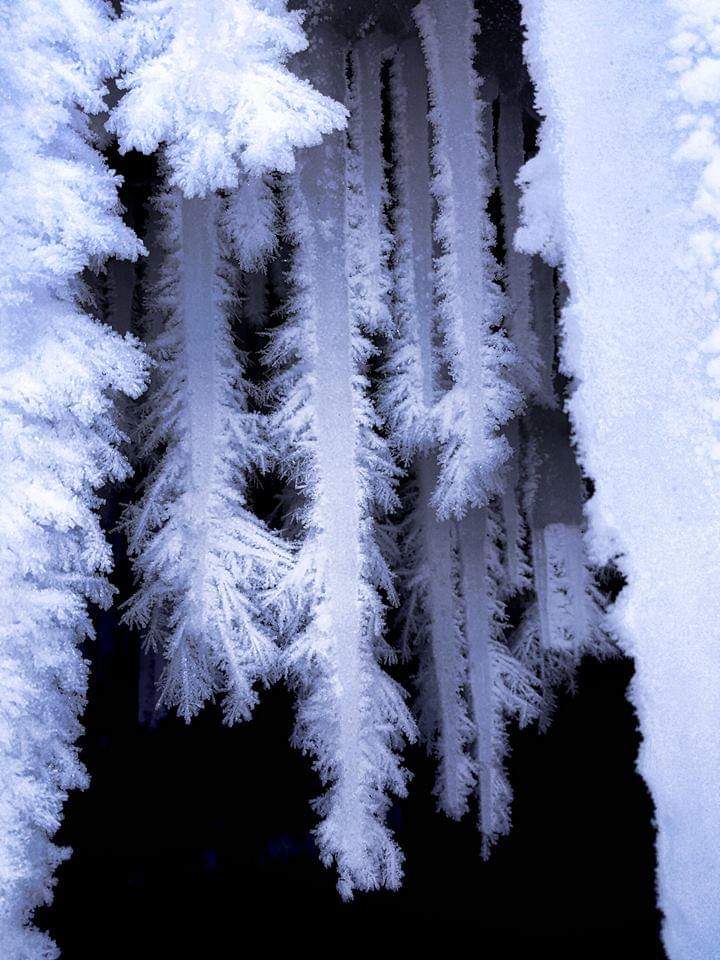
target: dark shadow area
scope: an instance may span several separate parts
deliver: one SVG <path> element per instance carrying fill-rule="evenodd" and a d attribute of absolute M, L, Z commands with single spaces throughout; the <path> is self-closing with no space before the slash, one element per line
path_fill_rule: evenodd
<path fill-rule="evenodd" d="M 307 762 L 287 744 L 292 724 L 291 698 L 279 687 L 265 695 L 252 723 L 228 730 L 216 710 L 208 710 L 190 726 L 168 716 L 152 731 L 135 720 L 136 644 L 109 616 L 100 623 L 83 755 L 92 775 L 91 790 L 70 798 L 60 839 L 74 848 L 73 858 L 61 868 L 54 905 L 43 917 L 68 960 L 95 957 L 109 935 L 113 949 L 136 958 L 181 956 L 189 941 L 200 938 L 235 953 L 239 929 L 247 927 L 301 935 L 311 927 L 361 924 L 374 930 L 397 928 L 410 938 L 445 925 L 459 934 L 471 928 L 478 948 L 503 947 L 503 956 L 521 956 L 530 943 L 577 956 L 661 957 L 654 900 L 652 808 L 634 764 L 638 741 L 632 711 L 624 696 L 632 670 L 626 661 L 584 664 L 576 697 L 562 697 L 550 732 L 540 737 L 533 728 L 515 734 L 509 774 L 515 791 L 513 831 L 484 863 L 480 858 L 479 839 L 471 818 L 457 825 L 436 812 L 431 792 L 435 766 L 417 749 L 407 757 L 414 774 L 410 797 L 395 806 L 390 818 L 407 858 L 404 889 L 361 896 L 344 905 L 335 892 L 333 874 L 317 861 L 311 831 L 315 819 L 308 803 L 320 790 Z"/>

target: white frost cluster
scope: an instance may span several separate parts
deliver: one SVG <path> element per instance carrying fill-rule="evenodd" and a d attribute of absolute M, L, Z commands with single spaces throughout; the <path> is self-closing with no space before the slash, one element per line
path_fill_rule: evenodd
<path fill-rule="evenodd" d="M 140 245 L 117 215 L 116 180 L 93 145 L 85 112 L 100 108 L 109 61 L 108 19 L 103 4 L 89 0 L 64 0 L 52 5 L 27 0 L 0 5 L 0 245 L 0 480 L 4 492 L 0 523 L 0 881 L 0 954 L 10 960 L 57 956 L 50 939 L 29 925 L 34 908 L 50 899 L 53 870 L 66 854 L 51 843 L 67 791 L 86 783 L 75 745 L 86 691 L 87 669 L 80 644 L 93 633 L 86 603 L 109 605 L 113 592 L 106 580 L 112 558 L 96 513 L 103 484 L 125 477 L 128 465 L 117 449 L 123 438 L 113 415 L 112 396 L 119 391 L 137 397 L 144 385 L 144 361 L 135 343 L 106 330 L 82 309 L 85 291 L 76 274 L 110 255 L 135 257 Z"/>
<path fill-rule="evenodd" d="M 171 171 L 170 182 L 190 197 L 213 190 L 237 186 L 240 169 L 256 175 L 272 170 L 291 171 L 294 167 L 295 148 L 318 144 L 323 134 L 344 126 L 345 110 L 289 71 L 288 59 L 308 47 L 299 11 L 288 11 L 286 0 L 126 0 L 119 26 L 123 73 L 119 85 L 126 92 L 110 116 L 109 129 L 117 133 L 122 150 L 137 149 L 148 154 L 164 144 Z"/>

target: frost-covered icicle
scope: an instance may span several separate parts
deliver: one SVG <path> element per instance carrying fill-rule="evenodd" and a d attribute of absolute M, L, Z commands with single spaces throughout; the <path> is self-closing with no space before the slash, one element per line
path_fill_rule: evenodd
<path fill-rule="evenodd" d="M 373 32 L 354 46 L 350 55 L 351 81 L 348 92 L 350 115 L 348 130 L 350 146 L 347 163 L 349 243 L 350 270 L 353 285 L 352 299 L 363 311 L 362 321 L 368 331 L 389 333 L 391 324 L 389 308 L 390 282 L 388 262 L 392 241 L 387 225 L 386 210 L 388 199 L 381 139 L 382 131 L 381 72 L 384 60 L 389 57 L 388 45 L 390 41 L 381 32 Z"/>
<path fill-rule="evenodd" d="M 280 460 L 291 482 L 306 494 L 305 534 L 292 580 L 307 603 L 302 630 L 295 633 L 286 655 L 287 670 L 300 691 L 295 742 L 315 758 L 315 765 L 328 789 L 316 805 L 322 819 L 316 833 L 323 863 L 337 862 L 341 896 L 382 886 L 397 887 L 402 875 L 402 855 L 385 822 L 391 793 L 404 795 L 406 778 L 397 751 L 415 732 L 401 688 L 379 667 L 376 650 L 383 644 L 383 603 L 377 588 L 393 591 L 390 575 L 376 543 L 374 513 L 394 504 L 394 468 L 385 444 L 376 431 L 377 419 L 369 400 L 364 368 L 370 347 L 356 319 L 363 316 L 362 304 L 351 302 L 348 245 L 342 239 L 355 228 L 346 218 L 346 144 L 337 134 L 299 158 L 298 171 L 287 189 L 286 213 L 289 235 L 295 245 L 289 320 L 275 333 L 268 360 L 280 371 L 274 383 L 278 404 L 274 425 Z M 318 87 L 337 99 L 345 99 L 345 44 L 333 31 L 319 29 L 305 64 L 307 74 Z"/>
<path fill-rule="evenodd" d="M 397 246 L 394 261 L 394 302 L 399 334 L 390 346 L 387 372 L 391 380 L 385 391 L 385 407 L 396 447 L 405 461 L 414 458 L 416 504 L 407 525 L 409 532 L 405 540 L 409 598 L 406 604 L 405 631 L 414 635 L 420 654 L 420 692 L 418 700 L 421 729 L 438 756 L 437 792 L 440 807 L 450 816 L 459 817 L 467 810 L 468 800 L 479 776 L 480 822 L 485 848 L 507 825 L 510 793 L 501 767 L 506 748 L 504 728 L 506 716 L 522 703 L 523 720 L 532 713 L 535 700 L 528 672 L 517 663 L 500 641 L 502 626 L 497 591 L 498 568 L 489 562 L 485 539 L 485 512 L 472 509 L 461 522 L 438 519 L 433 504 L 438 478 L 435 441 L 434 403 L 437 395 L 433 297 L 432 222 L 425 66 L 417 39 L 404 42 L 391 67 L 394 215 Z M 519 693 L 515 700 L 505 679 L 512 676 Z M 467 689 L 475 692 L 469 705 Z M 480 525 L 481 542 L 475 542 Z"/>
<path fill-rule="evenodd" d="M 513 378 L 527 400 L 536 396 L 539 384 L 539 365 L 537 337 L 533 328 L 531 289 L 531 257 L 515 248 L 514 239 L 520 219 L 520 189 L 516 182 L 520 170 L 525 161 L 524 150 L 523 109 L 517 96 L 504 91 L 499 98 L 497 161 L 501 197 L 505 245 L 506 282 L 509 308 L 505 320 L 506 330 L 517 355 L 517 362 L 512 371 Z M 517 417 L 505 427 L 505 436 L 512 451 L 501 499 L 505 542 L 505 589 L 512 594 L 529 587 L 529 568 L 526 552 L 527 531 L 521 507 L 521 439 Z"/>
<path fill-rule="evenodd" d="M 439 762 L 435 789 L 440 809 L 455 819 L 464 815 L 473 783 L 472 761 L 467 750 L 472 734 L 464 692 L 466 667 L 457 585 L 458 569 L 456 536 L 452 519 L 438 520 L 432 503 L 438 476 L 434 416 L 437 359 L 434 353 L 433 257 L 431 177 L 427 115 L 427 77 L 420 43 L 415 37 L 404 42 L 393 59 L 390 71 L 390 97 L 392 108 L 393 179 L 395 248 L 393 278 L 394 318 L 398 329 L 388 342 L 383 389 L 383 405 L 392 443 L 401 460 L 412 464 L 415 479 L 410 492 L 415 502 L 402 539 L 407 573 L 404 631 L 420 656 L 418 710 L 421 731 Z"/>
<path fill-rule="evenodd" d="M 513 369 L 513 377 L 519 382 L 526 397 L 534 396 L 537 390 L 539 375 L 538 342 L 533 326 L 531 287 L 532 257 L 515 247 L 514 238 L 520 223 L 520 188 L 516 181 L 525 161 L 523 119 L 523 108 L 518 97 L 504 92 L 500 97 L 497 154 L 498 173 L 501 195 L 506 255 L 506 274 L 508 306 L 505 322 L 509 337 L 516 351 L 518 363 Z"/>
<path fill-rule="evenodd" d="M 433 502 L 441 517 L 458 516 L 460 607 L 457 613 L 463 626 L 470 706 L 470 755 L 479 790 L 479 824 L 486 854 L 493 839 L 508 829 L 510 792 L 502 767 L 507 747 L 505 726 L 508 714 L 519 713 L 525 722 L 537 707 L 531 676 L 502 643 L 502 608 L 498 594 L 497 530 L 487 531 L 487 501 L 502 490 L 510 448 L 500 430 L 519 407 L 521 393 L 506 371 L 513 353 L 499 327 L 507 305 L 498 283 L 499 268 L 490 250 L 495 236 L 486 210 L 495 175 L 491 145 L 491 129 L 478 96 L 479 81 L 473 67 L 476 26 L 473 4 L 463 2 L 450 4 L 426 0 L 414 10 L 423 44 L 429 74 L 432 109 L 430 115 L 435 135 L 433 192 L 439 206 L 434 233 L 442 251 L 436 265 L 444 359 L 452 379 L 451 387 L 437 405 L 441 442 L 440 475 Z M 520 581 L 525 568 L 518 560 L 515 580 Z"/>
<path fill-rule="evenodd" d="M 482 138 L 484 105 L 479 95 L 479 79 L 474 71 L 475 37 L 478 29 L 473 4 L 468 0 L 425 0 L 412 10 L 421 35 L 430 82 L 431 120 L 434 132 L 433 159 L 434 168 L 433 193 L 439 207 L 434 231 L 441 251 L 437 264 L 437 283 L 444 354 L 453 384 L 440 403 L 441 474 L 435 501 L 441 516 L 462 515 L 469 506 L 484 506 L 502 487 L 504 466 L 511 452 L 500 430 L 519 406 L 520 394 L 506 374 L 513 355 L 506 338 L 499 328 L 507 305 L 497 281 L 499 268 L 491 252 L 495 234 L 486 208 L 492 187 L 491 148 Z"/>
<path fill-rule="evenodd" d="M 421 729 L 438 761 L 438 769 L 435 787 L 439 808 L 451 818 L 460 819 L 465 813 L 474 782 L 474 770 L 469 748 L 474 736 L 464 690 L 467 676 L 467 662 L 458 584 L 459 572 L 456 523 L 450 519 L 438 520 L 432 505 L 432 498 L 437 482 L 437 465 L 432 454 L 417 461 L 417 502 L 410 525 L 410 536 L 406 545 L 407 559 L 411 572 L 409 579 L 408 621 L 405 625 L 419 651 L 418 708 Z"/>
<path fill-rule="evenodd" d="M 94 634 L 87 603 L 108 607 L 114 594 L 106 578 L 113 561 L 95 510 L 102 504 L 98 492 L 105 483 L 122 481 L 130 470 L 117 448 L 124 438 L 115 423 L 108 395 L 118 390 L 137 396 L 143 387 L 143 367 L 138 349 L 79 311 L 71 300 L 37 288 L 30 302 L 0 305 L 0 476 L 4 493 L 0 534 L 0 751 L 0 948 L 4 956 L 40 959 L 57 955 L 49 939 L 29 925 L 35 908 L 51 899 L 53 872 L 69 851 L 54 846 L 50 839 L 58 828 L 67 791 L 88 785 L 76 748 L 87 685 L 87 665 L 80 645 Z"/>
<path fill-rule="evenodd" d="M 508 749 L 506 727 L 507 719 L 515 715 L 523 726 L 537 714 L 537 695 L 530 672 L 511 654 L 503 640 L 504 609 L 499 597 L 503 572 L 497 545 L 499 530 L 494 507 L 471 511 L 458 524 L 462 571 L 461 582 L 464 628 L 467 647 L 468 677 L 473 737 L 473 758 L 476 769 L 478 797 L 478 821 L 483 843 L 483 855 L 487 856 L 494 840 L 509 831 L 512 791 L 504 769 L 504 760 Z"/>
<path fill-rule="evenodd" d="M 392 60 L 389 75 L 393 154 L 393 229 L 395 241 L 393 277 L 393 308 L 396 330 L 388 343 L 382 394 L 383 412 L 395 448 L 403 461 L 408 462 L 419 452 L 427 452 L 435 443 L 436 358 L 434 340 L 433 219 L 428 124 L 427 75 L 419 41 L 413 38 L 404 42 Z"/>
<path fill-rule="evenodd" d="M 548 725 L 554 702 L 553 689 L 559 685 L 572 685 L 577 664 L 584 654 L 607 655 L 613 650 L 603 627 L 602 600 L 589 567 L 583 536 L 584 529 L 582 479 L 571 444 L 568 417 L 560 411 L 535 408 L 527 419 L 530 441 L 527 510 L 529 519 L 535 600 L 526 613 L 518 631 L 515 649 L 518 655 L 537 675 L 542 685 L 543 703 L 540 719 L 542 728 Z"/>
<path fill-rule="evenodd" d="M 248 718 L 257 699 L 256 684 L 269 681 L 275 668 L 276 648 L 268 622 L 267 595 L 288 568 L 289 552 L 246 507 L 245 492 L 249 471 L 264 463 L 265 451 L 257 419 L 247 411 L 240 359 L 235 351 L 230 327 L 233 293 L 224 262 L 219 231 L 220 198 L 185 200 L 173 191 L 162 197 L 165 256 L 157 302 L 166 322 L 152 346 L 159 370 L 145 408 L 141 432 L 142 452 L 152 466 L 140 501 L 127 510 L 129 545 L 140 584 L 127 612 L 127 620 L 146 629 L 146 643 L 162 648 L 166 661 L 160 698 L 188 720 L 217 689 L 223 691 L 226 722 Z"/>

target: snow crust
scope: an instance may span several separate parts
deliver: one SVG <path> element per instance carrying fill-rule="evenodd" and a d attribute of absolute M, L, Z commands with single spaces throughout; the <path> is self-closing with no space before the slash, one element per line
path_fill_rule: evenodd
<path fill-rule="evenodd" d="M 717 509 L 719 495 L 716 428 L 717 388 L 707 350 L 714 351 L 717 310 L 714 269 L 714 218 L 706 203 L 712 179 L 717 93 L 711 94 L 717 54 L 717 11 L 712 4 L 635 3 L 631 19 L 624 2 L 525 0 L 526 54 L 538 92 L 537 107 L 545 115 L 540 156 L 524 168 L 526 224 L 518 238 L 522 246 L 561 260 L 570 296 L 562 316 L 564 370 L 575 379 L 569 407 L 583 468 L 597 486 L 588 506 L 590 551 L 597 561 L 615 559 L 629 582 L 612 611 L 612 622 L 637 667 L 632 692 L 643 736 L 638 764 L 654 799 L 658 832 L 658 888 L 667 950 L 672 960 L 715 957 L 720 939 L 720 758 L 720 671 Z M 684 156 L 698 165 L 694 178 L 677 162 Z M 674 78 L 668 62 L 673 45 L 680 58 Z"/>

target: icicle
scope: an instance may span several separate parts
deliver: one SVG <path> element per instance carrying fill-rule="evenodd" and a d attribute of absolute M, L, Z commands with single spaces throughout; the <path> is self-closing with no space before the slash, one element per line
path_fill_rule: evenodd
<path fill-rule="evenodd" d="M 498 141 L 498 164 L 506 254 L 506 268 L 509 308 L 506 318 L 506 327 L 519 361 L 512 373 L 519 382 L 526 397 L 533 397 L 536 393 L 539 381 L 538 339 L 533 327 L 531 292 L 531 257 L 516 248 L 514 240 L 520 221 L 520 189 L 517 183 L 518 174 L 525 161 L 524 148 L 523 113 L 518 97 L 504 93 L 500 98 Z"/>
<path fill-rule="evenodd" d="M 256 419 L 245 409 L 244 388 L 227 316 L 234 298 L 227 280 L 219 237 L 220 203 L 218 198 L 183 200 L 172 193 L 164 198 L 166 259 L 157 301 L 167 323 L 153 346 L 159 369 L 141 428 L 146 458 L 163 453 L 147 480 L 141 501 L 128 510 L 129 545 L 141 583 L 126 615 L 129 622 L 150 628 L 148 643 L 161 645 L 166 659 L 161 700 L 189 719 L 218 688 L 225 692 L 226 722 L 247 718 L 257 699 L 255 682 L 268 682 L 274 670 L 276 651 L 268 621 L 267 590 L 285 573 L 290 560 L 286 548 L 247 510 L 243 493 L 249 470 L 264 463 L 264 450 Z"/>
<path fill-rule="evenodd" d="M 538 702 L 532 676 L 510 653 L 503 641 L 503 609 L 499 597 L 499 581 L 503 574 L 496 543 L 499 534 L 497 522 L 487 509 L 470 511 L 458 524 L 462 573 L 462 588 L 468 663 L 468 676 L 474 736 L 474 758 L 477 770 L 479 825 L 483 842 L 483 855 L 487 856 L 494 839 L 509 832 L 512 791 L 504 769 L 504 759 L 507 752 L 506 719 L 515 714 L 523 725 L 536 716 Z"/>
<path fill-rule="evenodd" d="M 518 632 L 516 651 L 523 661 L 537 673 L 544 687 L 545 702 L 541 715 L 541 726 L 547 727 L 553 707 L 553 688 L 563 684 L 572 687 L 576 667 L 583 654 L 590 653 L 600 657 L 610 655 L 613 648 L 603 628 L 602 600 L 589 569 L 583 538 L 582 479 L 571 444 L 567 417 L 561 411 L 536 408 L 528 419 L 532 441 L 529 462 L 528 514 L 530 523 L 533 575 L 536 601 L 526 613 Z"/>
<path fill-rule="evenodd" d="M 389 333 L 391 325 L 389 306 L 390 282 L 388 262 L 392 241 L 386 222 L 386 211 L 388 200 L 381 140 L 382 129 L 381 74 L 383 64 L 392 51 L 388 49 L 389 40 L 381 33 L 375 32 L 356 44 L 350 55 L 351 81 L 348 92 L 350 148 L 346 176 L 348 185 L 349 265 L 353 286 L 353 301 L 358 303 L 364 312 L 359 320 L 371 334 L 377 331 Z"/>
<path fill-rule="evenodd" d="M 435 137 L 433 152 L 434 169 L 433 192 L 439 208 L 434 231 L 441 251 L 436 268 L 444 352 L 453 384 L 438 406 L 441 443 L 441 476 L 435 500 L 441 516 L 462 515 L 469 505 L 482 507 L 503 485 L 503 467 L 511 452 L 499 429 L 514 414 L 521 396 L 505 374 L 513 356 L 507 340 L 499 329 L 506 306 L 497 278 L 499 269 L 491 251 L 495 236 L 486 208 L 492 188 L 491 150 L 482 138 L 484 105 L 478 96 L 479 81 L 473 66 L 477 27 L 473 4 L 466 0 L 447 3 L 440 0 L 425 0 L 412 10 L 420 32 L 429 73 L 432 110 L 430 115 Z"/>
<path fill-rule="evenodd" d="M 316 804 L 322 818 L 316 833 L 323 862 L 337 862 L 340 894 L 347 899 L 355 889 L 399 886 L 403 858 L 385 822 L 390 792 L 404 794 L 406 776 L 396 752 L 404 737 L 414 738 L 414 725 L 406 709 L 403 691 L 379 668 L 375 649 L 382 643 L 383 607 L 377 586 L 393 592 L 392 581 L 376 542 L 374 513 L 395 503 L 392 483 L 395 473 L 368 397 L 364 368 L 370 348 L 356 319 L 372 317 L 372 310 L 352 298 L 363 286 L 351 275 L 349 250 L 358 247 L 346 202 L 346 148 L 342 137 L 334 136 L 300 156 L 297 175 L 288 189 L 286 215 L 289 236 L 295 245 L 289 320 L 274 336 L 268 360 L 280 371 L 274 385 L 279 404 L 273 425 L 287 477 L 306 494 L 305 535 L 294 577 L 298 592 L 308 601 L 303 630 L 292 640 L 286 656 L 287 669 L 300 690 L 295 742 L 311 754 L 328 791 Z M 305 61 L 308 78 L 336 99 L 345 97 L 345 51 L 343 42 L 329 30 L 320 30 Z"/>
<path fill-rule="evenodd" d="M 525 160 L 524 151 L 523 111 L 518 96 L 503 92 L 499 98 L 498 162 L 505 244 L 505 264 L 509 308 L 506 318 L 506 328 L 519 362 L 512 372 L 513 378 L 526 399 L 533 399 L 537 394 L 539 383 L 538 341 L 533 326 L 531 290 L 531 257 L 515 248 L 514 240 L 519 224 L 520 189 L 516 183 L 519 171 Z M 520 467 L 522 453 L 520 428 L 516 418 L 507 426 L 504 433 L 512 452 L 508 466 L 507 477 L 501 500 L 505 538 L 505 585 L 509 595 L 529 588 L 529 569 L 526 552 L 527 531 L 521 508 Z"/>
<path fill-rule="evenodd" d="M 393 277 L 393 308 L 396 331 L 388 343 L 382 401 L 392 443 L 403 461 L 408 462 L 419 452 L 426 452 L 435 442 L 436 357 L 434 343 L 433 260 L 431 176 L 428 125 L 427 76 L 419 40 L 413 37 L 403 43 L 392 60 L 389 77 L 393 156 L 392 170 L 394 199 L 393 222 L 395 241 Z"/>
<path fill-rule="evenodd" d="M 393 303 L 397 334 L 389 339 L 382 405 L 390 428 L 391 442 L 404 462 L 414 461 L 413 505 L 404 539 L 408 599 L 404 609 L 404 628 L 419 656 L 417 709 L 425 740 L 439 760 L 435 791 L 440 809 L 453 819 L 463 816 L 473 781 L 472 763 L 467 748 L 472 735 L 464 693 L 466 667 L 457 588 L 457 561 L 454 524 L 451 520 L 439 521 L 431 504 L 438 477 L 434 422 L 435 381 L 432 232 L 432 208 L 428 126 L 427 78 L 419 40 L 413 38 L 404 42 L 391 63 L 390 83 L 393 159 L 394 224 L 396 241 L 393 276 Z"/>
<path fill-rule="evenodd" d="M 453 520 L 439 521 L 431 504 L 437 481 L 437 466 L 434 457 L 421 459 L 417 465 L 418 483 L 418 539 L 414 588 L 420 595 L 418 601 L 424 608 L 424 617 L 416 639 L 427 647 L 425 668 L 419 676 L 423 713 L 432 717 L 434 751 L 438 758 L 438 774 L 435 789 L 440 809 L 453 819 L 459 819 L 467 810 L 467 800 L 474 782 L 474 772 L 468 748 L 474 736 L 464 692 L 467 670 L 466 652 L 459 609 L 456 532 Z"/>
<path fill-rule="evenodd" d="M 505 485 L 500 499 L 504 536 L 503 566 L 504 566 L 503 591 L 507 597 L 523 591 L 530 586 L 530 568 L 526 551 L 527 527 L 521 504 L 521 434 L 518 420 L 514 419 L 504 428 L 504 434 L 513 453 L 507 465 Z"/>

